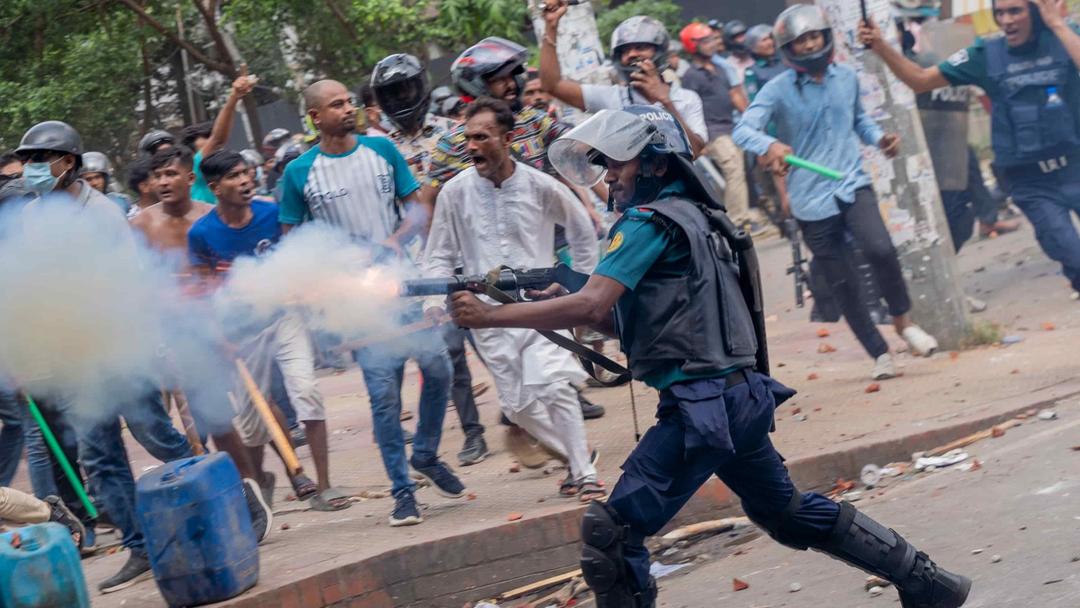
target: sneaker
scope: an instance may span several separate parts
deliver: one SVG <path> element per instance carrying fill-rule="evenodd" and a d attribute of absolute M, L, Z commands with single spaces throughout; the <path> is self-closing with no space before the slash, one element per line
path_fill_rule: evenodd
<path fill-rule="evenodd" d="M 50 516 L 49 521 L 58 523 L 68 528 L 70 534 L 77 547 L 81 550 L 86 539 L 86 529 L 82 522 L 70 511 L 59 497 L 50 495 L 43 500 L 50 506 Z"/>
<path fill-rule="evenodd" d="M 896 370 L 894 362 L 890 354 L 886 353 L 877 358 L 871 376 L 873 380 L 884 380 L 896 377 Z"/>
<path fill-rule="evenodd" d="M 925 357 L 929 357 L 938 349 L 938 343 L 935 338 L 917 326 L 911 325 L 904 329 L 901 335 L 911 349 L 913 354 Z"/>
<path fill-rule="evenodd" d="M 298 448 L 309 444 L 304 427 L 302 425 L 298 425 L 290 429 L 290 437 L 294 448 Z"/>
<path fill-rule="evenodd" d="M 582 412 L 582 415 L 585 420 L 597 419 L 603 417 L 605 413 L 605 408 L 592 402 L 579 392 L 578 397 Z"/>
<path fill-rule="evenodd" d="M 242 487 L 252 522 L 252 526 L 260 545 L 269 534 L 272 526 L 273 516 L 271 508 L 265 503 L 260 485 L 252 478 L 243 478 Z"/>
<path fill-rule="evenodd" d="M 391 527 L 395 527 L 415 525 L 422 523 L 423 519 L 419 512 L 413 492 L 404 492 L 399 496 L 395 498 L 395 507 L 389 519 L 389 523 Z"/>
<path fill-rule="evenodd" d="M 432 484 L 438 493 L 448 498 L 461 498 L 465 496 L 465 486 L 453 473 L 447 465 L 438 459 L 426 464 L 419 463 L 414 457 L 409 460 L 413 468 Z"/>
<path fill-rule="evenodd" d="M 482 433 L 477 433 L 470 436 L 467 436 L 462 450 L 457 455 L 460 466 L 468 466 L 476 464 L 484 460 L 489 453 L 490 453 Z"/>
<path fill-rule="evenodd" d="M 105 594 L 128 588 L 144 580 L 150 579 L 153 575 L 148 558 L 144 553 L 132 553 L 125 564 L 117 574 L 99 584 L 98 588 L 101 593 Z"/>

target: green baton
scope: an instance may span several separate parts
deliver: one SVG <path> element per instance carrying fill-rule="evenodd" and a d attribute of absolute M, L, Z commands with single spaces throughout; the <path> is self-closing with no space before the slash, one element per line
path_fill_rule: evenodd
<path fill-rule="evenodd" d="M 789 164 L 793 166 L 808 170 L 833 180 L 843 180 L 844 174 L 831 168 L 825 167 L 799 157 L 788 154 L 783 159 Z"/>
<path fill-rule="evenodd" d="M 60 464 L 65 474 L 88 513 L 93 518 L 97 518 L 98 512 L 88 496 L 79 477 L 66 457 L 34 400 L 29 394 L 24 394 L 32 415 L 41 430 L 42 434 L 54 456 Z"/>

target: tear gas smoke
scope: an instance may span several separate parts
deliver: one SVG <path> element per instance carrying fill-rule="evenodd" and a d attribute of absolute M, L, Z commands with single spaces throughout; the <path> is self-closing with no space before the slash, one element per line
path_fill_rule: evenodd
<path fill-rule="evenodd" d="M 402 316 L 411 301 L 398 297 L 399 279 L 416 276 L 411 263 L 404 261 L 373 266 L 373 250 L 355 244 L 342 232 L 321 224 L 304 225 L 291 233 L 268 256 L 237 258 L 225 283 L 212 299 L 190 297 L 178 276 L 179 261 L 166 259 L 135 240 L 122 215 L 80 206 L 66 197 L 0 215 L 0 376 L 3 384 L 26 389 L 31 395 L 64 400 L 79 414 L 94 416 L 114 415 L 121 404 L 137 402 L 162 387 L 179 388 L 187 394 L 191 408 L 211 425 L 227 424 L 232 415 L 225 393 L 233 388 L 232 367 L 225 355 L 225 342 L 239 326 L 242 333 L 268 325 L 280 311 L 300 312 L 311 329 L 346 340 L 402 326 Z"/>

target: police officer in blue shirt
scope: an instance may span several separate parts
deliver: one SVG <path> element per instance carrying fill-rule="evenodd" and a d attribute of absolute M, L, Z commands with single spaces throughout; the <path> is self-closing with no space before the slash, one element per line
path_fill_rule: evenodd
<path fill-rule="evenodd" d="M 893 531 L 872 520 L 846 502 L 838 504 L 819 494 L 798 492 L 769 437 L 776 407 L 795 393 L 768 376 L 758 296 L 753 296 L 752 245 L 743 231 L 736 231 L 692 165 L 690 148 L 675 118 L 660 107 L 630 106 L 623 110 L 602 110 L 555 142 L 548 152 L 554 166 L 568 180 L 586 188 L 604 178 L 622 217 L 612 228 L 608 253 L 579 291 L 568 295 L 558 286 L 531 295 L 542 301 L 492 306 L 463 291 L 451 297 L 451 311 L 455 322 L 464 327 L 526 327 L 551 330 L 590 325 L 619 336 L 633 377 L 660 391 L 657 420 L 623 464 L 623 473 L 606 503 L 593 502 L 584 515 L 582 569 L 600 608 L 654 608 L 657 586 L 649 573 L 649 555 L 643 540 L 659 531 L 713 474 L 741 497 L 746 514 L 777 541 L 802 551 L 811 547 L 895 583 L 904 608 L 955 608 L 965 603 L 971 581 L 944 570 Z"/>
<path fill-rule="evenodd" d="M 863 23 L 860 40 L 880 56 L 898 78 L 920 93 L 943 87 L 970 84 L 980 86 L 992 100 L 992 145 L 995 155 L 994 163 L 1008 193 L 1033 225 L 1039 242 L 1047 256 L 1060 263 L 1074 291 L 1080 291 L 1080 236 L 1073 224 L 1070 212 L 1080 213 L 1080 48 L 1080 34 L 1064 20 L 1065 0 L 994 0 L 993 15 L 1003 35 L 980 40 L 936 66 L 920 67 L 884 41 L 877 26 Z"/>

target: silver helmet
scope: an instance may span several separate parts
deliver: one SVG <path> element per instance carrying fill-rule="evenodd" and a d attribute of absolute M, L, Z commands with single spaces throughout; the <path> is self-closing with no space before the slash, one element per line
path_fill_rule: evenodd
<path fill-rule="evenodd" d="M 621 61 L 623 47 L 633 44 L 648 44 L 656 47 L 656 54 L 653 61 L 660 73 L 667 67 L 667 57 L 670 41 L 669 35 L 664 24 L 653 17 L 638 15 L 627 19 L 620 23 L 612 33 L 611 42 L 611 59 L 623 80 L 629 83 L 629 75 L 635 70 L 636 66 L 624 66 Z"/>
<path fill-rule="evenodd" d="M 80 175 L 97 173 L 101 173 L 110 178 L 112 174 L 112 168 L 111 163 L 108 158 L 104 153 L 95 151 L 90 151 L 82 153 L 82 166 L 80 170 Z"/>
<path fill-rule="evenodd" d="M 798 4 L 788 8 L 779 15 L 773 29 L 773 34 L 781 56 L 788 65 L 800 72 L 817 72 L 823 70 L 832 60 L 834 52 L 834 43 L 832 30 L 825 16 L 819 8 L 813 5 Z M 795 55 L 789 45 L 800 37 L 811 32 L 822 32 L 826 42 L 819 51 L 806 55 Z"/>

